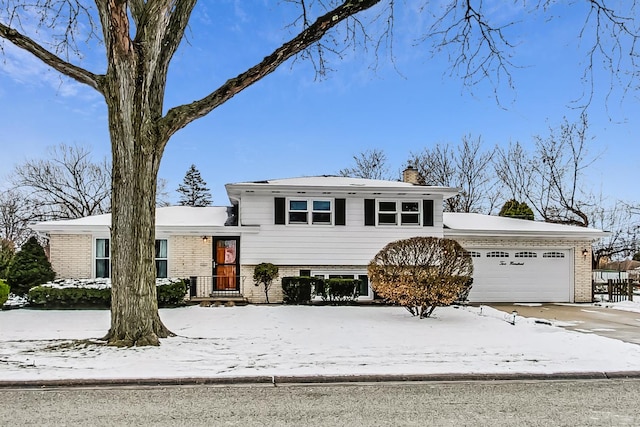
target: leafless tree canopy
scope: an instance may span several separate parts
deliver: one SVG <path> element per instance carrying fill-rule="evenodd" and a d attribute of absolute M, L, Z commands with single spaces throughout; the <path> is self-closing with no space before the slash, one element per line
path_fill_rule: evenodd
<path fill-rule="evenodd" d="M 419 153 L 412 153 L 409 162 L 417 168 L 425 185 L 456 187 L 460 189 L 460 195 L 445 201 L 445 210 L 449 212 L 459 212 L 492 213 L 500 199 L 501 195 L 491 172 L 493 149 L 483 150 L 481 138 L 473 139 L 469 136 L 465 136 L 457 147 L 446 144 L 437 144 L 432 147 L 428 147 Z"/>
<path fill-rule="evenodd" d="M 29 238 L 32 232 L 28 225 L 35 218 L 34 206 L 25 195 L 15 190 L 8 190 L 0 193 L 0 240 L 5 240 L 11 243 L 13 247 L 20 247 Z"/>
<path fill-rule="evenodd" d="M 76 145 L 62 145 L 50 148 L 47 159 L 34 159 L 17 166 L 14 171 L 14 185 L 29 196 L 37 216 L 28 217 L 29 220 L 58 219 L 71 219 L 110 212 L 111 180 L 111 165 L 105 158 L 95 163 L 92 159 L 89 149 Z"/>
<path fill-rule="evenodd" d="M 344 168 L 339 171 L 340 176 L 369 179 L 392 180 L 393 178 L 387 163 L 387 157 L 384 151 L 380 149 L 370 149 L 356 155 L 353 158 L 355 164 L 351 167 Z"/>
<path fill-rule="evenodd" d="M 432 314 L 436 307 L 449 305 L 457 299 L 469 282 L 473 271 L 472 259 L 455 240 L 432 237 L 416 237 L 390 243 L 377 254 L 368 266 L 368 273 L 373 288 L 377 294 L 408 309 L 413 315 L 417 315 L 421 318 L 428 317 Z"/>
<path fill-rule="evenodd" d="M 588 212 L 593 205 L 592 197 L 582 186 L 585 169 L 592 165 L 598 156 L 592 157 L 589 153 L 588 121 L 586 115 L 582 114 L 578 123 L 571 123 L 566 120 L 556 129 L 552 128 L 547 137 L 535 136 L 535 151 L 527 153 L 519 143 L 511 144 L 507 150 L 498 149 L 494 163 L 496 175 L 504 186 L 511 192 L 511 198 L 526 202 L 543 221 L 588 227 L 590 223 Z"/>

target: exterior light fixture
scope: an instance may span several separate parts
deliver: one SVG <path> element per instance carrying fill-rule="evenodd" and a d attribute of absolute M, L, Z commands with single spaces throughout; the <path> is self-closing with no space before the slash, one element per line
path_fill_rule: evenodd
<path fill-rule="evenodd" d="M 202 236 L 202 239 L 203 243 L 207 243 L 209 238 L 208 236 Z"/>
<path fill-rule="evenodd" d="M 588 253 L 589 253 L 588 248 L 587 250 L 586 248 L 582 250 L 582 253 L 583 257 L 587 257 Z"/>

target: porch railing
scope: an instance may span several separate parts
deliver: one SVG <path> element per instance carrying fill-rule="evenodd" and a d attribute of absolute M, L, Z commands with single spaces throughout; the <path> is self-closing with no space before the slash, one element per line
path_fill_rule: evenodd
<path fill-rule="evenodd" d="M 226 297 L 241 296 L 241 285 L 244 281 L 244 276 L 237 276 L 233 277 L 225 276 L 189 276 L 189 298 L 196 298 L 219 297 Z"/>

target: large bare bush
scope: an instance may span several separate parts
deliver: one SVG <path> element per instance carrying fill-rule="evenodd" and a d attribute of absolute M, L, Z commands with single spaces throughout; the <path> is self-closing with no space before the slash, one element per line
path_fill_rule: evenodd
<path fill-rule="evenodd" d="M 402 305 L 413 315 L 422 318 L 429 317 L 438 306 L 448 306 L 458 299 L 470 282 L 473 270 L 472 259 L 455 240 L 432 237 L 415 237 L 390 243 L 379 252 L 369 264 L 368 272 L 373 288 L 378 295 L 392 302 Z"/>

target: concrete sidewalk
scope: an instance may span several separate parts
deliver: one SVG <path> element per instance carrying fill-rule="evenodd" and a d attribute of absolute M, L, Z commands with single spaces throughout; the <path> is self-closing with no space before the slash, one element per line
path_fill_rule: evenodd
<path fill-rule="evenodd" d="M 538 305 L 532 304 L 489 304 L 494 308 L 509 313 L 516 311 L 519 316 L 543 319 L 548 321 L 557 326 L 570 330 L 585 333 L 591 333 L 610 338 L 621 340 L 626 342 L 640 345 L 640 313 L 598 307 L 591 304 L 555 304 L 551 303 Z"/>

